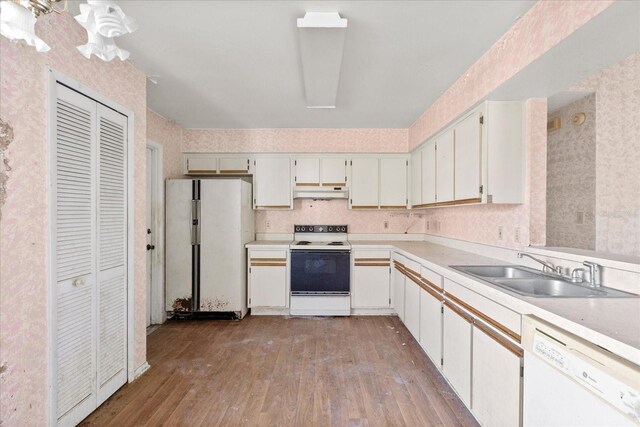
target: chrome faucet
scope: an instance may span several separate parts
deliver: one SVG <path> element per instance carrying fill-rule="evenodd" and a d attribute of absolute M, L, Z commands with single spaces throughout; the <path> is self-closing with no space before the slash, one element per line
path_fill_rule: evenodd
<path fill-rule="evenodd" d="M 589 285 L 593 287 L 601 287 L 601 265 L 593 262 L 588 261 L 584 261 L 583 264 L 585 266 L 589 269 Z"/>
<path fill-rule="evenodd" d="M 526 253 L 522 253 L 520 252 L 516 254 L 518 258 L 522 258 L 526 256 L 527 257 L 543 265 L 542 271 L 545 272 L 545 269 L 547 269 L 551 272 L 558 275 L 562 275 L 562 268 L 561 266 L 557 266 L 557 267 L 545 261 L 543 261 Z"/>

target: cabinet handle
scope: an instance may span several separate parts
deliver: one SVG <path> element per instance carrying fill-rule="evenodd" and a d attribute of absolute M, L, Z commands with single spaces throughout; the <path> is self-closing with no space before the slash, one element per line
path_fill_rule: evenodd
<path fill-rule="evenodd" d="M 388 267 L 391 265 L 388 263 L 357 263 L 357 262 L 353 264 L 356 266 L 381 266 Z"/>
<path fill-rule="evenodd" d="M 254 267 L 286 267 L 286 263 L 251 263 L 251 266 Z"/>
<path fill-rule="evenodd" d="M 381 262 L 388 262 L 391 260 L 388 258 L 354 258 L 354 261 L 357 262 L 364 262 L 368 261 Z"/>
<path fill-rule="evenodd" d="M 473 324 L 473 317 L 456 306 L 450 303 L 449 301 L 445 300 L 444 303 L 445 306 L 462 318 L 470 324 Z"/>
<path fill-rule="evenodd" d="M 524 353 L 522 349 L 509 341 L 492 330 L 481 322 L 480 323 L 476 318 L 473 322 L 474 326 L 491 338 L 503 347 L 518 357 L 522 359 Z"/>
<path fill-rule="evenodd" d="M 72 281 L 72 285 L 75 287 L 78 287 L 84 285 L 85 283 L 85 282 L 84 278 L 76 278 Z"/>

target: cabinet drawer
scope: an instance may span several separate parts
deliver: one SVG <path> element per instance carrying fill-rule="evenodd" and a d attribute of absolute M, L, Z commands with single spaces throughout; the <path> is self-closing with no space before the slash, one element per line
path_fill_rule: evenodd
<path fill-rule="evenodd" d="M 521 315 L 485 297 L 480 295 L 465 287 L 449 279 L 445 278 L 444 283 L 445 296 L 456 304 L 460 305 L 475 316 L 503 333 L 518 343 L 521 339 Z"/>
<path fill-rule="evenodd" d="M 420 274 L 420 267 L 421 267 L 419 263 L 409 259 L 405 259 L 404 266 L 408 273 L 413 275 L 419 278 Z"/>
<path fill-rule="evenodd" d="M 255 266 L 259 265 L 268 266 L 268 264 L 279 264 L 275 266 L 286 266 L 288 250 L 262 250 L 254 251 L 249 251 L 250 266 Z"/>
<path fill-rule="evenodd" d="M 390 251 L 386 250 L 353 250 L 353 260 L 355 266 L 360 266 L 364 267 L 369 266 L 378 266 L 382 267 L 391 265 L 391 260 Z"/>

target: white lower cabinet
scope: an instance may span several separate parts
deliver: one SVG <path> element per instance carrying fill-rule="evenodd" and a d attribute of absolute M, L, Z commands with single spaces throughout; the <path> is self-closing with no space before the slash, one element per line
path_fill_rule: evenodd
<path fill-rule="evenodd" d="M 507 341 L 489 327 L 476 323 L 473 328 L 473 337 L 472 346 L 473 350 L 472 365 L 473 378 L 472 385 L 472 412 L 483 426 L 491 426 L 516 427 L 520 425 L 521 413 L 521 401 L 522 379 L 521 375 L 522 357 L 522 350 Z"/>
<path fill-rule="evenodd" d="M 431 293 L 423 289 L 420 292 L 420 334 L 419 343 L 424 350 L 438 368 L 442 367 L 442 297 L 437 295 L 437 293 Z"/>
<path fill-rule="evenodd" d="M 465 405 L 471 409 L 471 369 L 472 365 L 471 361 L 472 355 L 472 318 L 466 313 L 445 301 L 443 317 L 443 373 L 458 394 Z"/>
<path fill-rule="evenodd" d="M 286 250 L 249 250 L 248 287 L 248 306 L 253 308 L 257 307 L 280 308 L 288 307 L 287 289 L 287 275 L 288 267 Z"/>
<path fill-rule="evenodd" d="M 405 283 L 404 324 L 416 340 L 419 340 L 420 332 L 420 296 L 421 288 L 418 284 L 414 282 L 412 278 L 406 278 Z"/>
<path fill-rule="evenodd" d="M 404 308 L 405 298 L 405 277 L 403 273 L 397 265 L 392 271 L 393 290 L 392 299 L 393 307 L 398 316 L 400 320 L 404 322 L 405 307 Z M 406 262 L 406 258 L 401 256 L 394 256 L 394 260 L 400 263 L 404 264 Z"/>
<path fill-rule="evenodd" d="M 353 250 L 353 271 L 352 304 L 352 308 L 389 308 L 391 302 L 390 293 L 391 261 L 389 251 L 361 250 Z"/>

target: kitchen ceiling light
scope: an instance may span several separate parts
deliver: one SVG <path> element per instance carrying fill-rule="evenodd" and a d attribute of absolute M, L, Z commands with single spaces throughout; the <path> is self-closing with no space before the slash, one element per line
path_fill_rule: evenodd
<path fill-rule="evenodd" d="M 80 4 L 80 11 L 82 13 L 74 18 L 86 29 L 88 36 L 88 43 L 77 48 L 85 57 L 89 58 L 94 55 L 105 61 L 110 61 L 116 57 L 125 60 L 129 57 L 129 52 L 117 46 L 113 38 L 136 31 L 137 27 L 136 21 L 125 15 L 121 8 L 114 1 L 102 0 L 88 0 L 87 4 Z"/>
<path fill-rule="evenodd" d="M 23 40 L 29 45 L 35 47 L 38 52 L 46 52 L 51 49 L 46 43 L 35 34 L 35 29 L 36 17 L 43 13 L 47 13 L 54 10 L 50 2 L 40 1 L 35 0 L 31 2 L 24 0 L 19 4 L 12 1 L 4 0 L 0 2 L 0 35 L 14 41 Z M 38 7 L 31 7 L 34 3 Z"/>
<path fill-rule="evenodd" d="M 347 25 L 347 19 L 341 18 L 338 12 L 307 12 L 303 18 L 297 19 L 297 25 L 307 108 L 335 108 Z"/>

